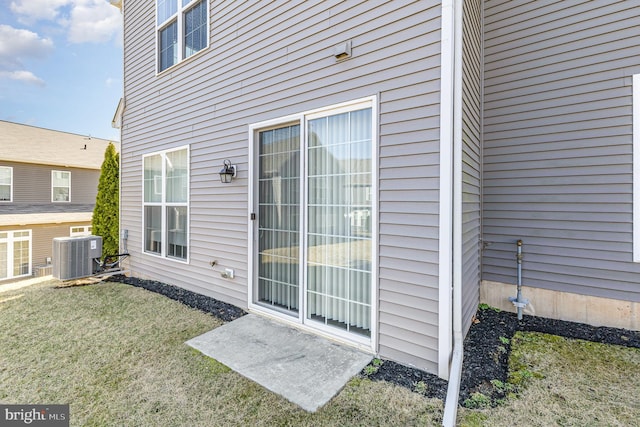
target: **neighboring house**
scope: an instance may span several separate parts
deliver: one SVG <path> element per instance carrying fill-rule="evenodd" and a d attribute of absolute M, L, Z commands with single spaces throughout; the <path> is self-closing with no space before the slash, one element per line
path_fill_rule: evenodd
<path fill-rule="evenodd" d="M 52 239 L 56 237 L 91 235 L 91 220 L 104 153 L 110 141 L 4 121 L 0 121 L 0 283 L 27 276 L 51 274 Z"/>
<path fill-rule="evenodd" d="M 640 126 L 632 128 L 632 75 L 640 73 L 640 7 L 635 2 L 423 1 L 408 2 L 332 1 L 231 2 L 210 0 L 126 0 L 120 4 L 124 13 L 124 97 L 118 121 L 122 133 L 121 228 L 127 231 L 130 274 L 171 283 L 443 376 L 449 374 L 454 338 L 467 331 L 482 297 L 508 306 L 507 297 L 516 294 L 516 240 L 524 241 L 524 293 L 538 314 L 577 320 L 594 307 L 606 308 L 599 321 L 630 320 L 640 310 L 640 208 L 634 211 L 633 143 L 640 145 Z M 218 175 L 226 159 L 237 168 L 232 183 L 222 183 Z M 538 300 L 525 292 L 543 289 L 551 293 Z"/>

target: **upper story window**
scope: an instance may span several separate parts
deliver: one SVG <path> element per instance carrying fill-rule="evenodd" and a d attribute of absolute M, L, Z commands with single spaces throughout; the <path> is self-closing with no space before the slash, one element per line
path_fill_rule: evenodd
<path fill-rule="evenodd" d="M 149 154 L 143 157 L 143 209 L 144 251 L 154 255 L 186 261 L 188 253 L 188 215 L 189 155 L 188 146 L 177 149 Z"/>
<path fill-rule="evenodd" d="M 51 182 L 52 182 L 52 202 L 70 202 L 71 172 L 67 171 L 59 171 L 53 170 Z"/>
<path fill-rule="evenodd" d="M 0 166 L 0 201 L 11 202 L 12 200 L 12 194 L 13 172 L 13 167 Z"/>
<path fill-rule="evenodd" d="M 158 61 L 158 73 L 172 66 L 205 48 L 208 46 L 208 0 L 156 0 L 157 10 L 157 39 Z"/>

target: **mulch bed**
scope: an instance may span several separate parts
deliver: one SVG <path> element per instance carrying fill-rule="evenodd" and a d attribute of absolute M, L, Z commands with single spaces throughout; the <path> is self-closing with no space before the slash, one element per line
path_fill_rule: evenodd
<path fill-rule="evenodd" d="M 489 308 L 478 310 L 474 321 L 464 341 L 464 353 L 459 400 L 460 405 L 475 392 L 479 392 L 490 398 L 493 404 L 505 397 L 505 391 L 492 386 L 491 380 L 499 380 L 506 383 L 508 374 L 508 362 L 511 338 L 518 331 L 538 332 L 602 343 L 640 348 L 640 332 L 608 327 L 596 327 L 584 324 L 525 315 L 519 322 L 516 314 Z M 384 380 L 398 384 L 431 397 L 443 399 L 446 395 L 447 382 L 436 376 L 387 361 L 386 360 L 376 373 L 367 377 L 376 380 Z M 426 390 L 416 386 L 419 380 L 429 385 Z M 390 369 L 382 369 L 391 364 Z"/>
<path fill-rule="evenodd" d="M 204 312 L 209 313 L 226 322 L 230 322 L 247 314 L 245 311 L 237 307 L 203 295 L 172 285 L 156 281 L 139 279 L 134 277 L 127 277 L 123 275 L 113 275 L 106 280 L 110 281 L 119 282 L 146 289 L 153 292 L 158 293 L 172 299 L 180 302 L 190 307 L 198 309 Z"/>
<path fill-rule="evenodd" d="M 595 342 L 640 348 L 640 332 L 608 327 L 595 327 L 585 324 L 525 315 L 522 320 L 518 321 L 516 314 L 489 308 L 479 309 L 464 341 L 464 354 L 459 401 L 460 405 L 475 392 L 480 392 L 491 398 L 494 403 L 505 397 L 504 393 L 491 385 L 491 380 L 507 381 L 510 340 L 517 331 L 541 332 L 569 338 L 586 340 Z M 375 380 L 390 382 L 427 396 L 444 400 L 447 392 L 447 381 L 429 373 L 388 360 L 384 360 L 377 365 L 371 364 L 362 371 L 360 375 Z M 234 320 L 246 314 L 244 310 L 224 302 L 171 285 L 159 282 L 116 275 L 107 279 L 146 289 L 160 294 L 189 306 L 211 314 L 226 322 Z"/>

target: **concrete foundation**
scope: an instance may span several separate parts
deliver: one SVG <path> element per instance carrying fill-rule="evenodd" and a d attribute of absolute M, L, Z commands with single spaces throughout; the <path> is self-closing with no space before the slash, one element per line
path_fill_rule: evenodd
<path fill-rule="evenodd" d="M 522 286 L 522 296 L 530 301 L 523 314 L 533 315 L 555 319 L 584 323 L 594 326 L 606 326 L 640 331 L 640 303 L 603 298 L 549 290 L 526 286 Z M 516 309 L 508 298 L 516 295 L 516 285 L 490 281 L 482 281 L 480 291 L 480 302 L 507 311 L 516 313 Z"/>

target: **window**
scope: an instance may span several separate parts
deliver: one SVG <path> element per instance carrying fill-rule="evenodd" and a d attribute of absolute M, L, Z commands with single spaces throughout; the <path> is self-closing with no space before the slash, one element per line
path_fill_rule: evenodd
<path fill-rule="evenodd" d="M 157 0 L 157 25 L 158 71 L 160 72 L 195 54 L 208 46 L 209 33 L 208 28 L 208 0 Z"/>
<path fill-rule="evenodd" d="M 258 213 L 253 232 L 257 243 L 253 249 L 253 303 L 289 316 L 298 317 L 302 323 L 340 335 L 346 333 L 349 339 L 371 339 L 373 325 L 375 242 L 374 224 L 376 216 L 374 156 L 376 148 L 374 100 L 371 98 L 299 115 L 296 119 L 289 118 L 253 125 L 253 160 L 256 164 L 253 187 L 254 212 Z"/>
<path fill-rule="evenodd" d="M 91 224 L 86 226 L 76 226 L 70 227 L 70 237 L 85 236 L 90 236 L 92 232 L 92 228 Z"/>
<path fill-rule="evenodd" d="M 65 171 L 57 171 L 53 170 L 52 173 L 52 202 L 70 202 L 71 172 Z"/>
<path fill-rule="evenodd" d="M 0 166 L 0 201 L 11 202 L 12 200 L 12 189 L 13 171 L 13 167 Z"/>
<path fill-rule="evenodd" d="M 4 231 L 0 232 L 0 280 L 16 278 L 22 276 L 27 276 L 31 274 L 31 230 L 21 230 L 19 231 Z"/>
<path fill-rule="evenodd" d="M 188 195 L 189 173 L 188 166 L 189 152 L 187 147 L 179 149 L 150 154 L 143 157 L 144 178 L 143 205 L 144 251 L 154 255 L 182 260 L 186 260 L 188 256 Z"/>

